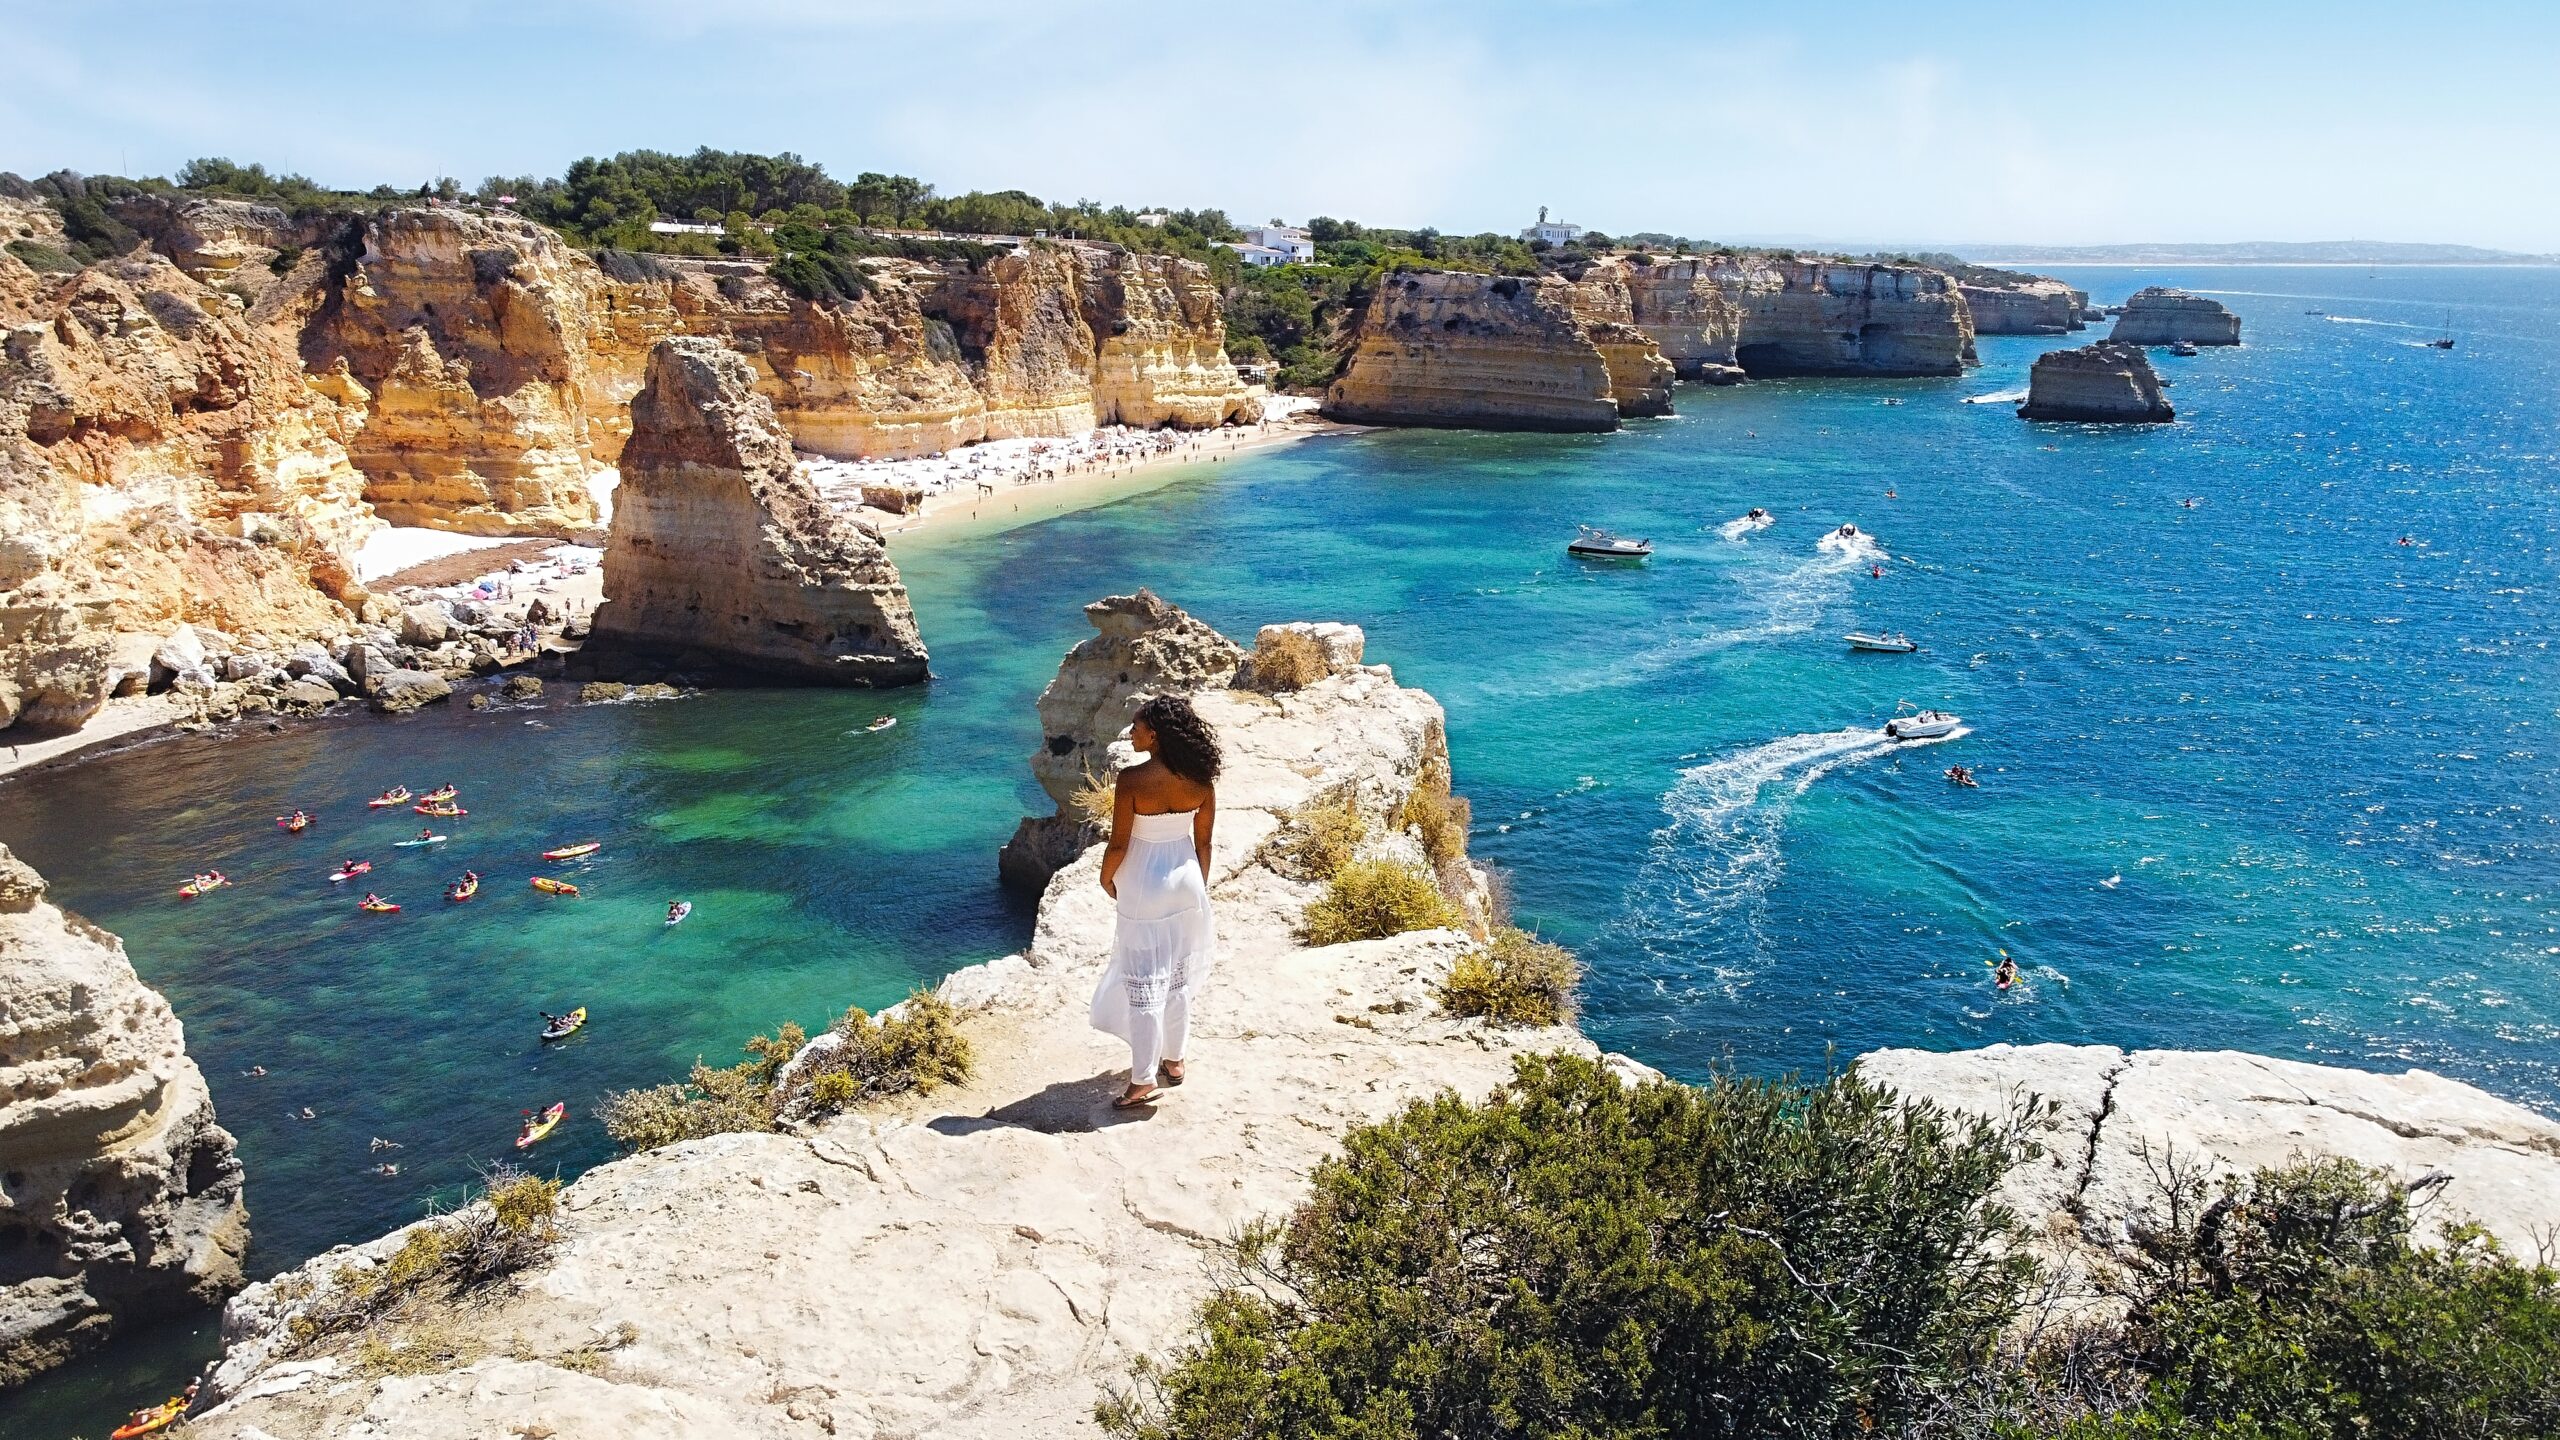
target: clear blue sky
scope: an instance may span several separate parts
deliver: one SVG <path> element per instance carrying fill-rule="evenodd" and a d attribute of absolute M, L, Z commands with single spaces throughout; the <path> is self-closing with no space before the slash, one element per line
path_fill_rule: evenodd
<path fill-rule="evenodd" d="M 343 186 L 560 170 L 575 157 L 627 148 L 793 150 L 845 176 L 868 168 L 916 174 L 946 190 L 1019 187 L 1050 198 L 1223 207 L 1240 218 L 1336 216 L 1466 231 L 1523 224 L 1539 205 L 1605 231 L 1656 229 L 1709 238 L 1889 243 L 2382 238 L 2560 252 L 2560 3 L 1898 3 L 1359 3 L 1355 0 L 458 0 L 233 0 L 220 4 L 0 0 L 0 169 L 166 172 L 201 153 L 262 162 Z"/>

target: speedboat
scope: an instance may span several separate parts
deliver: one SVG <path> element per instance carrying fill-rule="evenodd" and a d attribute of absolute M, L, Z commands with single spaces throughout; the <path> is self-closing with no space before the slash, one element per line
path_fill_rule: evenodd
<path fill-rule="evenodd" d="M 1834 531 L 1834 535 L 1841 539 L 1846 540 L 1858 538 L 1860 533 L 1854 523 L 1844 523 Z"/>
<path fill-rule="evenodd" d="M 1608 531 L 1589 526 L 1579 526 L 1577 538 L 1568 544 L 1568 553 L 1587 558 L 1641 560 L 1650 556 L 1654 547 L 1649 539 L 1621 537 Z"/>
<path fill-rule="evenodd" d="M 2182 340 L 2172 342 L 2168 348 L 2172 355 L 2184 357 L 2192 357 L 2199 353 L 2198 348 L 2193 342 Z"/>
<path fill-rule="evenodd" d="M 1912 715 L 1895 717 L 1884 724 L 1884 733 L 1890 740 L 1905 741 L 1941 738 L 1960 728 L 1962 720 L 1951 712 L 1923 709 Z"/>
<path fill-rule="evenodd" d="M 1850 632 L 1843 638 L 1853 650 L 1880 653 L 1913 653 L 1919 648 L 1916 643 L 1903 634 L 1872 634 L 1861 632 Z"/>
<path fill-rule="evenodd" d="M 1756 522 L 1766 521 L 1771 519 L 1770 513 L 1761 507 L 1754 507 L 1747 512 L 1746 519 Z"/>

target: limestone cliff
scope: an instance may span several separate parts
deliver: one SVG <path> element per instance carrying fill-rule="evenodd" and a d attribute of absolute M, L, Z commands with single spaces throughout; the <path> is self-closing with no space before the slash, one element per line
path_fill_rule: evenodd
<path fill-rule="evenodd" d="M 2029 396 L 2015 414 L 2029 420 L 2161 423 L 2172 421 L 2176 415 L 2142 347 L 2103 341 L 2086 347 L 2048 352 L 2038 357 L 2032 366 Z"/>
<path fill-rule="evenodd" d="M 1718 263 L 1715 274 L 1743 313 L 1733 359 L 1751 377 L 1822 375 L 1923 376 L 1960 374 L 1972 347 L 1973 323 L 1954 279 L 1922 266 L 1748 256 Z"/>
<path fill-rule="evenodd" d="M 2219 346 L 2240 344 L 2241 320 L 2217 301 L 2170 287 L 2148 287 L 2128 298 L 2108 338 L 2113 342 L 2138 345 L 2167 345 L 2181 342 Z"/>
<path fill-rule="evenodd" d="M 1225 424 L 1250 424 L 1262 418 L 1259 403 L 1249 396 L 1224 348 L 1223 308 L 1206 266 L 1179 257 L 1137 254 L 1106 247 L 1080 247 L 1086 271 L 1079 288 L 1085 318 L 1097 339 L 1092 405 L 1101 424 L 1207 430 Z"/>
<path fill-rule="evenodd" d="M 796 470 L 789 441 L 744 359 L 713 338 L 681 337 L 659 342 L 651 357 L 647 384 L 631 403 L 633 425 L 604 560 L 603 593 L 582 663 L 609 668 L 657 659 L 829 684 L 904 684 L 924 679 L 927 660 L 902 583 L 878 538 L 833 515 Z"/>
<path fill-rule="evenodd" d="M 1573 283 L 1555 276 L 1515 277 L 1453 272 L 1406 271 L 1383 275 L 1360 321 L 1344 371 L 1328 390 L 1323 412 L 1331 418 L 1361 423 L 1553 431 L 1606 431 L 1616 429 L 1621 415 L 1607 359 L 1575 310 Z"/>
<path fill-rule="evenodd" d="M 541 1268 L 475 1306 L 466 1325 L 477 1350 L 390 1376 L 339 1350 L 294 1353 L 289 1326 L 310 1285 L 387 1254 L 396 1238 L 333 1253 L 243 1295 L 225 1315 L 226 1352 L 190 1433 L 213 1440 L 332 1436 L 461 1437 L 545 1431 L 565 1437 L 924 1436 L 953 1440 L 1075 1433 L 1138 1354 L 1160 1355 L 1184 1336 L 1222 1241 L 1243 1222 L 1287 1208 L 1344 1130 L 1446 1089 L 1477 1096 L 1505 1077 L 1518 1051 L 1592 1048 L 1570 1030 L 1501 1031 L 1437 1014 L 1431 991 L 1465 941 L 1448 930 L 1312 950 L 1291 939 L 1313 887 L 1285 877 L 1259 858 L 1282 813 L 1324 790 L 1350 791 L 1379 823 L 1442 758 L 1440 707 L 1379 667 L 1356 667 L 1279 697 L 1212 689 L 1196 698 L 1226 750 L 1212 891 L 1220 922 L 1219 970 L 1198 1010 L 1189 1083 L 1145 1118 L 1111 1113 L 1128 1053 L 1085 1019 L 1112 928 L 1093 847 L 1049 884 L 1028 951 L 951 974 L 939 992 L 962 1010 L 981 1069 L 965 1088 L 824 1121 L 797 1133 L 733 1135 L 669 1147 L 593 1169 L 562 1196 L 564 1239 Z M 385 1324 L 374 1338 L 400 1346 L 402 1329 Z"/>
<path fill-rule="evenodd" d="M 1112 749 L 1145 698 L 1167 693 L 1194 694 L 1231 685 L 1245 657 L 1244 652 L 1218 632 L 1144 588 L 1132 595 L 1106 597 L 1085 607 L 1086 618 L 1098 633 L 1072 648 L 1037 702 L 1043 742 L 1030 759 L 1033 775 L 1056 805 L 1053 815 L 1025 817 L 999 857 L 1000 875 L 1009 884 L 1035 890 L 1097 837 L 1072 804 L 1077 791 L 1109 776 L 1115 768 Z"/>
<path fill-rule="evenodd" d="M 1858 1059 L 1858 1072 L 1905 1095 L 1976 1113 L 2005 1117 L 2014 1101 L 2031 1094 L 2056 1104 L 2054 1113 L 2033 1118 L 2028 1134 L 2047 1152 L 2012 1171 L 2000 1197 L 2066 1258 L 2120 1244 L 2128 1226 L 2158 1211 L 2155 1169 L 2173 1154 L 2213 1175 L 2281 1165 L 2297 1157 L 2336 1155 L 2412 1177 L 2439 1168 L 2453 1177 L 2428 1217 L 2437 1224 L 2458 1215 L 2478 1221 L 2518 1253 L 2531 1256 L 2540 1236 L 2560 1229 L 2560 1123 L 2421 1069 L 2386 1075 L 2232 1052 L 2126 1051 L 2104 1045 L 2002 1045 L 1951 1053 L 1883 1049 Z"/>
<path fill-rule="evenodd" d="M 139 981 L 116 938 L 51 905 L 42 878 L 0 846 L 0 1168 L 0 1388 L 11 1386 L 107 1339 L 117 1329 L 211 1302 L 240 1285 L 247 1226 L 241 1171 L 230 1135 L 218 1125 L 203 1077 L 185 1050 L 182 1027 L 162 997 Z"/>
<path fill-rule="evenodd" d="M 393 523 L 489 534 L 565 532 L 593 527 L 598 517 L 588 478 L 600 466 L 588 422 L 611 402 L 596 387 L 588 343 L 604 279 L 593 262 L 544 228 L 512 216 L 420 208 L 388 210 L 362 224 L 357 251 L 314 307 L 299 340 L 304 360 L 315 373 L 343 366 L 373 397 L 372 411 L 353 452 L 376 510 Z"/>
<path fill-rule="evenodd" d="M 1572 285 L 1572 304 L 1586 334 L 1601 353 L 1609 375 L 1611 394 L 1621 417 L 1657 417 L 1672 414 L 1672 385 L 1678 377 L 1676 368 L 1650 336 L 1637 326 L 1627 267 L 1619 265 L 1595 266 Z"/>
<path fill-rule="evenodd" d="M 106 698 L 120 636 L 143 645 L 185 622 L 281 643 L 345 623 L 353 590 L 353 553 L 375 522 L 347 452 L 363 421 L 365 392 L 342 376 L 307 378 L 291 345 L 247 318 L 241 297 L 205 286 L 146 250 L 68 275 L 35 275 L 14 256 L 0 254 L 0 444 L 0 725 L 58 732 L 79 727 Z"/>
<path fill-rule="evenodd" d="M 1975 335 L 2061 335 L 2086 328 L 2082 313 L 2086 306 L 2086 295 L 2050 278 L 2029 276 L 1994 282 L 1987 275 L 1960 281 L 1960 290 L 1971 316 Z"/>
<path fill-rule="evenodd" d="M 1738 270 L 1707 260 L 1654 257 L 1649 264 L 1610 263 L 1622 272 L 1629 295 L 1633 324 L 1653 341 L 1682 377 L 1709 384 L 1731 384 L 1745 377 L 1734 356 L 1742 324 Z"/>

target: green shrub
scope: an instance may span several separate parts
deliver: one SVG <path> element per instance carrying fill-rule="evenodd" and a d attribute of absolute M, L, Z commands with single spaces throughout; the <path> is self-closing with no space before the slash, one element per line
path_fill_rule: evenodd
<path fill-rule="evenodd" d="M 62 249 L 38 240 L 11 240 L 6 247 L 9 253 L 38 273 L 76 273 L 81 267 L 80 261 Z"/>
<path fill-rule="evenodd" d="M 2115 1341 L 2126 1368 L 2146 1382 L 2139 1404 L 2068 1433 L 2076 1437 L 2267 1435 L 2285 1440 L 2358 1440 L 2382 1436 L 2545 1437 L 2560 1435 L 2560 1272 L 2509 1258 L 2476 1227 L 2452 1226 L 2441 1246 L 2413 1244 L 2407 1191 L 2388 1176 L 2337 1158 L 2227 1180 L 2209 1204 L 2201 1179 L 2171 1177 L 2170 1224 L 2139 1236 L 2139 1253 L 2126 1272 L 2131 1309 Z"/>
<path fill-rule="evenodd" d="M 1349 864 L 1368 832 L 1367 821 L 1358 807 L 1355 793 L 1345 785 L 1317 794 L 1290 812 L 1265 846 L 1265 860 L 1284 875 L 1303 881 L 1320 882 L 1332 880 Z"/>
<path fill-rule="evenodd" d="M 1995 1126 L 1911 1108 L 1849 1075 L 1810 1085 L 1719 1078 L 1704 1086 L 1619 1084 L 1593 1060 L 1522 1056 L 1512 1080 L 1479 1105 L 1444 1094 L 1347 1136 L 1343 1153 L 1317 1167 L 1308 1199 L 1284 1220 L 1249 1227 L 1234 1249 L 1232 1277 L 1202 1305 L 1196 1339 L 1097 1409 L 1109 1432 L 1133 1440 L 1287 1437 L 1837 1437 L 1900 1433 L 1977 1375 L 2034 1267 L 2013 1249 L 2010 1217 L 1986 1200 L 2014 1157 Z"/>
<path fill-rule="evenodd" d="M 1412 866 L 1386 860 L 1371 860 L 1347 864 L 1333 878 L 1326 892 L 1308 906 L 1301 926 L 1306 943 L 1317 946 L 1383 938 L 1407 932 L 1456 925 L 1461 921 L 1432 876 Z"/>
<path fill-rule="evenodd" d="M 287 245 L 278 249 L 268 263 L 270 271 L 279 276 L 289 273 L 299 261 L 303 252 L 301 246 Z"/>
<path fill-rule="evenodd" d="M 831 1028 L 840 1043 L 814 1058 L 803 1078 L 812 1107 L 829 1113 L 868 1101 L 910 1092 L 927 1093 L 945 1084 L 964 1083 L 973 1069 L 973 1054 L 955 1008 L 928 992 L 915 992 L 895 1011 L 876 1020 L 858 1007 L 850 1009 Z"/>
<path fill-rule="evenodd" d="M 1573 1015 L 1581 968 L 1573 954 L 1563 946 L 1541 941 L 1518 928 L 1505 925 L 1496 930 L 1488 943 L 1459 955 L 1441 986 L 1440 1002 L 1452 1016 L 1484 1018 L 1497 1024 L 1538 1027 L 1565 1024 Z"/>
<path fill-rule="evenodd" d="M 627 1152 L 634 1153 L 677 1142 L 719 1134 L 772 1130 L 775 1122 L 770 1102 L 771 1074 L 758 1060 L 716 1069 L 697 1061 L 685 1082 L 607 1093 L 598 1102 L 595 1110 L 608 1135 Z"/>
<path fill-rule="evenodd" d="M 560 1181 L 533 1176 L 502 1164 L 486 1173 L 482 1193 L 459 1210 L 414 1227 L 395 1251 L 373 1266 L 346 1265 L 336 1270 L 327 1289 L 291 1322 L 288 1333 L 303 1346 L 331 1334 L 363 1329 L 396 1312 L 416 1313 L 422 1304 L 452 1299 L 540 1261 L 558 1239 L 556 1219 Z"/>

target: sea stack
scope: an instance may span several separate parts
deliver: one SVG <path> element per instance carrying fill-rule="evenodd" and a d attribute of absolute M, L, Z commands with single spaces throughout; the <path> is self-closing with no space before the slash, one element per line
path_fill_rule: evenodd
<path fill-rule="evenodd" d="M 140 981 L 116 938 L 49 904 L 43 878 L 0 845 L 0 1218 L 0 1389 L 9 1388 L 105 1340 L 117 1329 L 215 1302 L 241 1285 L 247 1226 L 242 1173 L 231 1135 L 218 1125 L 204 1077 L 185 1051 L 183 1028 L 162 997 Z"/>
<path fill-rule="evenodd" d="M 1244 661 L 1246 652 L 1208 625 L 1144 588 L 1133 594 L 1107 597 L 1085 606 L 1084 614 L 1097 633 L 1071 649 L 1037 703 L 1043 740 L 1030 759 L 1034 776 L 1057 806 L 1054 815 L 1025 817 L 999 856 L 999 874 L 1006 883 L 1035 892 L 1099 836 L 1076 810 L 1072 799 L 1081 788 L 1113 775 L 1112 747 L 1145 698 L 1167 693 L 1191 694 L 1230 686 Z"/>
<path fill-rule="evenodd" d="M 2134 423 L 2166 423 L 2176 416 L 2142 347 L 2105 341 L 2086 347 L 2048 352 L 2034 361 L 2028 398 L 2016 411 L 2019 418 L 2032 420 Z"/>
<path fill-rule="evenodd" d="M 2108 338 L 2118 344 L 2165 345 L 2183 342 L 2199 345 L 2227 346 L 2240 344 L 2240 318 L 2214 300 L 2172 288 L 2152 286 L 2128 298 Z"/>
<path fill-rule="evenodd" d="M 1602 432 L 1618 429 L 1621 412 L 1609 362 L 1577 313 L 1572 283 L 1561 278 L 1409 271 L 1383 276 L 1359 324 L 1356 342 L 1341 376 L 1329 389 L 1322 410 L 1327 417 L 1356 423 L 1533 431 Z"/>
<path fill-rule="evenodd" d="M 895 685 L 924 680 L 928 658 L 897 571 L 877 536 L 835 516 L 795 468 L 792 447 L 768 400 L 754 392 L 755 371 L 742 356 L 709 337 L 678 337 L 661 340 L 651 353 L 645 386 L 631 403 L 632 435 L 624 450 L 603 572 L 605 596 L 583 661 L 601 672 L 635 658 L 826 685 Z"/>

